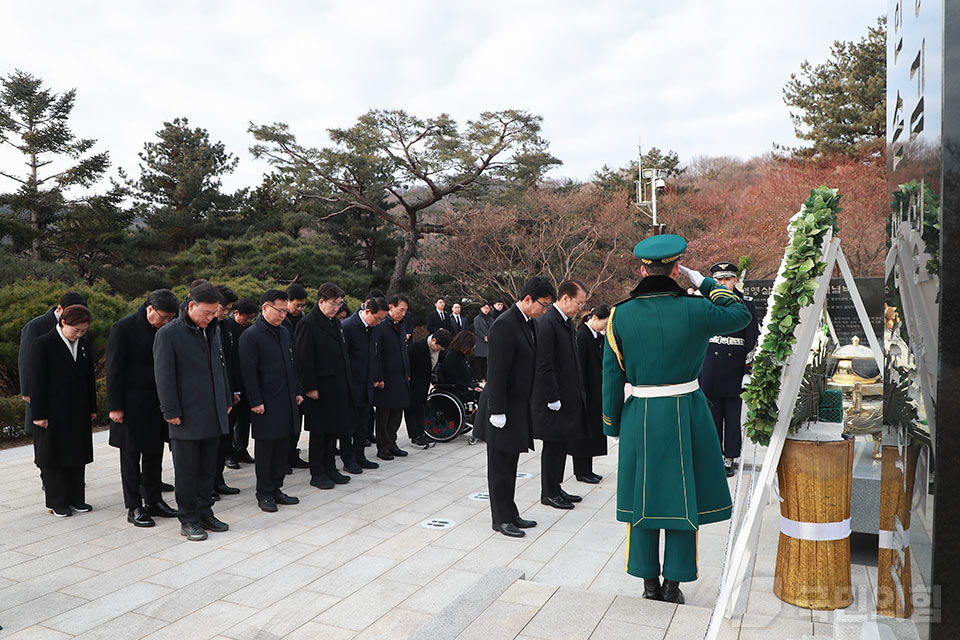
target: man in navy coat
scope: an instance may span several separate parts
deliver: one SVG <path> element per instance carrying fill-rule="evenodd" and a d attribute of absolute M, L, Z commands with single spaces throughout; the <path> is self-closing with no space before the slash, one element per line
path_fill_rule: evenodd
<path fill-rule="evenodd" d="M 397 432 L 403 416 L 403 410 L 410 406 L 410 381 L 411 373 L 406 334 L 403 321 L 408 309 L 408 301 L 403 295 L 395 294 L 387 298 L 388 310 L 386 318 L 374 331 L 376 340 L 379 346 L 379 368 L 382 385 L 374 390 L 374 404 L 376 408 L 376 435 L 377 457 L 384 460 L 392 460 L 395 456 L 404 457 L 408 453 L 397 446 Z"/>
<path fill-rule="evenodd" d="M 379 468 L 378 464 L 367 460 L 364 451 L 367 440 L 367 425 L 374 398 L 374 389 L 383 387 L 378 354 L 379 346 L 373 331 L 384 319 L 388 309 L 386 301 L 382 298 L 374 297 L 367 300 L 358 312 L 350 316 L 342 323 L 343 335 L 350 364 L 350 381 L 354 410 L 353 420 L 349 429 L 350 435 L 341 439 L 341 456 L 345 471 L 354 474 L 362 473 L 363 469 Z"/>

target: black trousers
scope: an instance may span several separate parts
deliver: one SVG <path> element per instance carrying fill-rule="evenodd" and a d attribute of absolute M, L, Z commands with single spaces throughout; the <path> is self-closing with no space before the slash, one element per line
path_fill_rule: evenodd
<path fill-rule="evenodd" d="M 566 443 L 562 441 L 542 441 L 541 458 L 541 497 L 556 497 L 560 495 L 561 483 L 564 477 L 566 460 Z"/>
<path fill-rule="evenodd" d="M 414 405 L 403 410 L 403 414 L 408 437 L 412 440 L 425 434 L 424 426 L 425 412 L 424 404 Z"/>
<path fill-rule="evenodd" d="M 397 434 L 403 415 L 403 408 L 381 408 L 376 409 L 376 421 L 375 425 L 377 449 L 379 453 L 389 453 L 390 450 L 397 447 Z"/>
<path fill-rule="evenodd" d="M 593 456 L 572 456 L 574 473 L 577 476 L 588 476 L 593 474 Z"/>
<path fill-rule="evenodd" d="M 298 445 L 302 426 L 303 416 L 303 408 L 300 406 L 298 415 L 296 417 L 296 426 L 294 434 L 289 438 L 288 447 L 288 464 L 292 465 L 299 457 Z"/>
<path fill-rule="evenodd" d="M 160 488 L 161 482 L 162 460 L 163 451 L 162 446 L 159 450 L 148 452 L 131 451 L 120 449 L 120 469 L 122 488 L 125 508 L 132 509 L 143 506 L 144 502 L 148 505 L 156 504 L 162 497 Z M 142 485 L 144 494 L 139 493 Z"/>
<path fill-rule="evenodd" d="M 85 465 L 78 466 L 45 466 L 41 468 L 44 485 L 46 507 L 62 512 L 70 506 L 80 506 L 85 504 Z"/>
<path fill-rule="evenodd" d="M 741 397 L 709 397 L 708 399 L 722 448 L 723 456 L 729 458 L 740 458 L 742 442 L 740 416 L 741 418 L 742 401 Z"/>
<path fill-rule="evenodd" d="M 310 474 L 313 477 L 325 474 L 329 471 L 336 469 L 335 457 L 335 453 L 337 445 L 337 435 L 311 431 L 309 437 L 309 454 Z"/>
<path fill-rule="evenodd" d="M 494 526 L 513 521 L 519 514 L 515 501 L 515 494 L 519 453 L 503 451 L 493 448 L 487 445 L 487 466 L 488 490 L 490 501 L 492 519 Z"/>
<path fill-rule="evenodd" d="M 226 458 L 229 453 L 233 453 L 232 434 L 227 434 L 220 436 L 217 449 L 216 464 L 216 474 L 214 482 L 214 486 L 221 486 L 226 484 L 224 477 L 224 471 Z"/>
<path fill-rule="evenodd" d="M 477 380 L 486 380 L 487 370 L 487 356 L 473 356 L 473 368 L 476 373 Z"/>
<path fill-rule="evenodd" d="M 368 440 L 370 439 L 375 440 L 376 438 L 375 428 L 376 416 L 377 411 L 376 407 L 370 407 L 367 419 L 367 430 Z"/>
<path fill-rule="evenodd" d="M 368 405 L 354 407 L 354 419 L 349 428 L 349 432 L 341 437 L 340 446 L 341 458 L 344 464 L 365 459 L 364 449 L 367 443 L 368 422 L 372 408 Z"/>
<path fill-rule="evenodd" d="M 203 517 L 213 516 L 212 506 L 213 502 L 214 480 L 216 474 L 217 454 L 221 436 L 195 440 L 171 439 L 170 443 L 173 457 L 175 476 L 175 495 L 178 509 L 180 523 L 197 522 Z"/>
<path fill-rule="evenodd" d="M 232 437 L 232 445 L 235 452 L 239 452 L 247 449 L 249 445 L 250 435 L 250 415 L 251 415 L 249 403 L 246 398 L 242 396 L 240 401 L 234 405 L 229 415 L 229 421 Z"/>
<path fill-rule="evenodd" d="M 279 493 L 283 485 L 288 459 L 288 454 L 290 437 L 272 440 L 256 439 L 255 467 L 256 479 L 256 493 L 258 500 L 273 498 Z"/>

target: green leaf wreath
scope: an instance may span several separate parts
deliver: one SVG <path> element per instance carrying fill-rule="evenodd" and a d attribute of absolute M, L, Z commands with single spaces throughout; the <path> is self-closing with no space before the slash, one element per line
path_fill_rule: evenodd
<path fill-rule="evenodd" d="M 752 365 L 751 379 L 742 395 L 749 409 L 745 426 L 747 436 L 756 444 L 768 445 L 779 415 L 777 400 L 779 396 L 783 366 L 792 353 L 796 339 L 794 334 L 801 308 L 812 303 L 817 286 L 816 280 L 823 272 L 826 266 L 822 259 L 823 240 L 828 229 L 839 230 L 837 218 L 840 196 L 836 189 L 821 186 L 811 191 L 800 212 L 789 224 L 790 239 L 772 295 L 773 301 L 765 320 L 765 335 Z"/>

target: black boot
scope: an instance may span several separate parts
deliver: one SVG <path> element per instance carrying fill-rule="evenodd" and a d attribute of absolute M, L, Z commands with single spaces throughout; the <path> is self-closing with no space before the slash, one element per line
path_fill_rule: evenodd
<path fill-rule="evenodd" d="M 671 602 L 679 605 L 685 602 L 683 594 L 679 587 L 679 582 L 666 579 L 664 578 L 662 592 L 664 601 Z"/>
<path fill-rule="evenodd" d="M 659 578 L 644 578 L 644 589 L 642 597 L 646 599 L 659 600 L 663 600 L 663 595 Z"/>

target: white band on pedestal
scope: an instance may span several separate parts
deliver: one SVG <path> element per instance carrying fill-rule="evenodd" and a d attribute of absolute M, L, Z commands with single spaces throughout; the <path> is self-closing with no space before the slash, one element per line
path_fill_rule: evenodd
<path fill-rule="evenodd" d="M 841 540 L 849 537 L 851 532 L 849 517 L 840 522 L 816 523 L 794 521 L 781 515 L 780 531 L 785 535 L 795 539 L 813 541 L 826 541 Z"/>
<path fill-rule="evenodd" d="M 880 529 L 879 532 L 879 540 L 878 547 L 881 549 L 905 549 L 909 547 L 910 543 L 910 529 L 903 530 L 902 535 L 898 531 Z M 902 544 L 898 543 L 902 539 Z"/>

